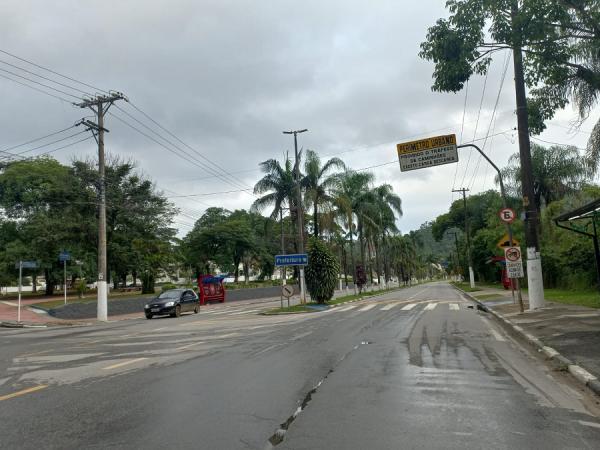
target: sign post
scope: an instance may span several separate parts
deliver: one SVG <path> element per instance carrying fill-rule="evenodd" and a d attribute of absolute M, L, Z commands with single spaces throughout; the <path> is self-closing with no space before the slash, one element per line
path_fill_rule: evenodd
<path fill-rule="evenodd" d="M 59 255 L 59 261 L 63 262 L 64 276 L 64 303 L 66 306 L 67 302 L 67 289 L 66 268 L 66 262 L 71 259 L 71 256 L 69 252 L 63 250 Z"/>
<path fill-rule="evenodd" d="M 275 266 L 283 268 L 287 266 L 300 266 L 302 271 L 308 263 L 308 256 L 305 252 L 300 254 L 295 254 L 275 255 Z M 286 296 L 288 301 L 288 308 L 289 306 L 289 299 L 293 294 L 293 287 L 284 283 L 282 287 L 281 307 L 283 308 L 283 296 Z M 289 292 L 289 296 L 285 294 Z M 301 287 L 301 293 L 302 291 L 302 285 Z"/>

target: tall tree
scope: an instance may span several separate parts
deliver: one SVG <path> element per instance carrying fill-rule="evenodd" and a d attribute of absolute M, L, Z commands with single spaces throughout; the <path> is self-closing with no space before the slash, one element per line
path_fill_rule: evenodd
<path fill-rule="evenodd" d="M 592 174 L 585 158 L 580 155 L 577 147 L 553 145 L 549 147 L 533 144 L 532 149 L 532 168 L 534 183 L 535 204 L 539 209 L 554 201 L 559 199 L 570 193 L 580 189 L 585 183 L 592 181 Z M 510 157 L 508 166 L 502 170 L 503 177 L 507 182 L 508 191 L 515 196 L 520 196 L 521 172 L 518 152 Z"/>
<path fill-rule="evenodd" d="M 317 153 L 311 150 L 307 150 L 305 162 L 304 166 L 305 174 L 301 181 L 301 185 L 304 190 L 306 203 L 312 203 L 313 209 L 313 232 L 314 236 L 320 236 L 319 219 L 318 213 L 320 206 L 324 203 L 333 204 L 333 198 L 329 193 L 336 185 L 339 179 L 336 173 L 330 173 L 335 169 L 345 170 L 345 164 L 340 158 L 331 158 L 325 164 L 321 165 L 321 160 Z"/>

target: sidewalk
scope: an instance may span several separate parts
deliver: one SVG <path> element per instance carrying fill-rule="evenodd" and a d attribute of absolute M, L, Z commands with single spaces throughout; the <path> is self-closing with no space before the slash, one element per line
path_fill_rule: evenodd
<path fill-rule="evenodd" d="M 500 320 L 503 325 L 527 341 L 564 369 L 568 370 L 576 378 L 600 396 L 600 309 L 547 301 L 545 307 L 532 311 L 528 310 L 527 294 L 523 292 L 525 312 L 521 314 L 517 303 L 513 302 L 511 292 L 501 289 L 485 287 L 480 291 L 464 293 L 485 307 Z"/>

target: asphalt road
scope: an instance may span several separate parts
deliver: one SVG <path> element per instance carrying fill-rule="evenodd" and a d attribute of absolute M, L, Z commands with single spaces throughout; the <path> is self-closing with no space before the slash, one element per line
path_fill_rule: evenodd
<path fill-rule="evenodd" d="M 36 330 L 0 330 L 0 448 L 18 448 L 269 449 L 482 449 L 593 449 L 600 445 L 600 422 L 595 402 L 570 382 L 566 375 L 547 369 L 542 360 L 521 347 L 447 284 L 440 283 L 414 287 L 320 313 L 282 316 L 256 315 L 270 304 L 213 305 L 196 314 L 174 319 L 132 320 L 89 327 Z"/>
<path fill-rule="evenodd" d="M 97 305 L 96 300 L 84 303 L 73 303 L 57 307 L 49 310 L 49 314 L 60 319 L 72 320 L 97 318 Z M 226 292 L 226 303 L 259 299 L 279 297 L 281 292 L 281 286 L 273 286 L 269 287 L 228 290 Z M 131 297 L 110 299 L 108 305 L 108 315 L 112 316 L 142 312 L 144 306 L 152 296 L 145 295 L 143 296 L 138 295 Z M 294 284 L 294 288 L 296 295 L 298 292 L 298 286 Z"/>

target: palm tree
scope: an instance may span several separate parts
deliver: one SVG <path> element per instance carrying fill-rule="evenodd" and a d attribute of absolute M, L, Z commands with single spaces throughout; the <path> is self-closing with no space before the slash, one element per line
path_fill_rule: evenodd
<path fill-rule="evenodd" d="M 381 269 L 379 255 L 380 257 L 381 243 L 385 238 L 386 232 L 397 232 L 396 221 L 396 213 L 400 218 L 403 214 L 402 210 L 400 197 L 394 193 L 391 185 L 384 184 L 371 189 L 368 196 L 368 202 L 363 205 L 363 210 L 361 214 L 369 251 L 369 260 L 371 260 L 370 252 L 371 246 L 374 248 L 376 259 L 378 282 L 381 286 Z"/>
<path fill-rule="evenodd" d="M 260 163 L 260 167 L 263 173 L 265 173 L 264 177 L 257 182 L 254 187 L 254 194 L 263 195 L 255 200 L 251 208 L 252 211 L 259 212 L 270 206 L 275 206 L 270 216 L 274 220 L 284 208 L 285 203 L 290 207 L 296 203 L 295 196 L 296 183 L 294 177 L 294 168 L 292 162 L 287 154 L 282 168 L 278 160 L 270 159 Z"/>
<path fill-rule="evenodd" d="M 342 220 L 343 225 L 349 230 L 350 238 L 350 251 L 353 274 L 353 280 L 355 281 L 356 276 L 355 272 L 356 268 L 353 247 L 353 237 L 355 230 L 355 215 L 359 218 L 361 209 L 364 208 L 364 199 L 374 179 L 374 174 L 367 172 L 358 172 L 347 170 L 338 176 L 337 184 L 332 193 L 338 213 Z"/>
<path fill-rule="evenodd" d="M 586 158 L 580 155 L 576 147 L 568 146 L 556 146 L 546 147 L 534 144 L 531 148 L 533 180 L 534 184 L 535 205 L 538 211 L 553 201 L 563 198 L 566 194 L 579 190 L 585 182 L 591 181 L 593 173 Z M 502 170 L 503 177 L 507 182 L 507 188 L 512 195 L 521 196 L 521 174 L 519 153 L 515 153 L 510 157 L 508 166 Z"/>
<path fill-rule="evenodd" d="M 320 235 L 318 211 L 322 203 L 333 203 L 333 198 L 329 195 L 329 191 L 336 186 L 338 179 L 337 174 L 328 173 L 335 168 L 345 170 L 345 165 L 341 159 L 337 158 L 329 159 L 323 166 L 317 153 L 311 150 L 307 150 L 305 164 L 304 163 L 305 175 L 300 182 L 305 191 L 305 202 L 313 204 L 313 232 L 315 237 Z"/>

